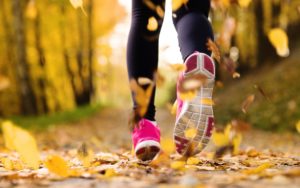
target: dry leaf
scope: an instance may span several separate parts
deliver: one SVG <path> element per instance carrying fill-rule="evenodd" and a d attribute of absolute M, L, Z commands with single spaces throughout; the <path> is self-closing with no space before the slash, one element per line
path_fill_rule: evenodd
<path fill-rule="evenodd" d="M 209 51 L 211 51 L 213 53 L 213 57 L 217 60 L 218 63 L 221 63 L 221 54 L 219 48 L 216 44 L 216 43 L 212 41 L 213 40 L 209 38 L 206 44 Z"/>
<path fill-rule="evenodd" d="M 151 84 L 154 82 L 150 79 L 145 77 L 139 77 L 138 80 L 138 84 L 142 86 Z"/>
<path fill-rule="evenodd" d="M 296 124 L 296 129 L 298 132 L 299 134 L 300 132 L 300 119 Z"/>
<path fill-rule="evenodd" d="M 242 139 L 242 135 L 241 134 L 237 134 L 233 139 L 232 141 L 233 145 L 233 154 L 236 155 L 239 153 L 240 143 L 241 145 Z"/>
<path fill-rule="evenodd" d="M 57 155 L 51 155 L 53 156 L 48 156 L 48 157 L 44 163 L 47 169 L 51 172 L 59 176 L 64 177 L 68 177 L 70 173 L 70 169 L 66 161 L 61 157 Z"/>
<path fill-rule="evenodd" d="M 278 55 L 282 57 L 286 57 L 289 56 L 289 49 L 288 45 L 289 41 L 288 37 L 286 33 L 283 29 L 279 28 L 274 28 L 269 31 L 268 36 L 271 43 L 276 49 Z"/>
<path fill-rule="evenodd" d="M 257 86 L 259 85 L 254 85 L 254 89 L 255 87 L 263 97 L 269 101 L 271 101 L 270 98 L 262 88 L 263 87 Z"/>
<path fill-rule="evenodd" d="M 240 74 L 238 72 L 234 72 L 232 76 L 234 78 L 240 78 Z"/>
<path fill-rule="evenodd" d="M 34 169 L 38 169 L 39 168 L 40 158 L 39 152 L 37 146 L 37 144 L 34 138 L 30 133 L 25 130 L 14 125 L 12 122 L 8 121 L 4 121 L 2 124 L 2 128 L 5 145 L 8 149 L 15 150 L 19 153 L 22 161 L 29 167 Z"/>
<path fill-rule="evenodd" d="M 162 138 L 161 141 L 161 147 L 164 152 L 169 155 L 175 152 L 175 147 L 174 143 L 172 139 L 164 138 Z"/>
<path fill-rule="evenodd" d="M 243 171 L 243 173 L 248 175 L 259 174 L 261 173 L 266 169 L 270 168 L 275 165 L 271 164 L 273 163 L 268 162 L 264 163 L 256 168 L 252 169 L 248 169 Z"/>
<path fill-rule="evenodd" d="M 148 19 L 147 29 L 150 31 L 156 31 L 158 28 L 158 22 L 155 17 L 154 18 L 153 16 Z"/>
<path fill-rule="evenodd" d="M 255 95 L 253 94 L 251 95 L 249 95 L 242 104 L 242 111 L 245 113 L 247 113 L 247 111 L 250 105 L 254 102 L 255 98 Z"/>
<path fill-rule="evenodd" d="M 115 170 L 116 169 L 110 168 L 109 168 L 105 170 L 105 172 L 104 176 L 107 178 L 115 177 L 117 174 Z"/>
<path fill-rule="evenodd" d="M 94 152 L 90 149 L 88 149 L 86 144 L 84 142 L 78 150 L 77 153 L 78 157 L 82 163 L 85 168 L 90 167 L 92 162 L 94 158 Z"/>

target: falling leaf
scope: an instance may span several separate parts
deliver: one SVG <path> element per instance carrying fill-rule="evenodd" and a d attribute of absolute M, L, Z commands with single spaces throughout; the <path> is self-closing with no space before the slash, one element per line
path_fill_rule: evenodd
<path fill-rule="evenodd" d="M 242 111 L 246 114 L 249 107 L 254 101 L 255 99 L 255 95 L 253 94 L 251 95 L 249 95 L 242 104 Z"/>
<path fill-rule="evenodd" d="M 184 161 L 175 161 L 171 163 L 170 166 L 172 169 L 177 170 L 185 170 L 185 166 L 186 162 Z"/>
<path fill-rule="evenodd" d="M 182 72 L 186 70 L 186 68 L 187 68 L 185 64 L 168 64 L 170 68 L 174 71 L 178 72 Z"/>
<path fill-rule="evenodd" d="M 158 22 L 155 17 L 154 18 L 153 16 L 148 19 L 147 29 L 150 31 L 156 31 L 158 28 Z"/>
<path fill-rule="evenodd" d="M 271 101 L 270 98 L 262 88 L 263 87 L 261 87 L 258 85 L 254 85 L 254 89 L 255 87 L 263 97 L 269 101 Z"/>
<path fill-rule="evenodd" d="M 251 2 L 253 0 L 238 0 L 239 5 L 243 8 L 247 8 Z"/>
<path fill-rule="evenodd" d="M 186 129 L 184 132 L 185 137 L 190 139 L 194 138 L 197 134 L 197 129 L 195 128 L 188 128 L 190 129 Z"/>
<path fill-rule="evenodd" d="M 242 135 L 241 134 L 237 134 L 233 139 L 232 141 L 233 145 L 233 154 L 236 155 L 239 153 L 239 150 L 242 139 Z"/>
<path fill-rule="evenodd" d="M 138 84 L 135 79 L 131 79 L 130 82 L 130 87 L 131 89 L 134 93 L 134 97 L 137 104 L 137 112 L 140 117 L 143 117 L 144 115 L 147 111 L 148 106 L 152 93 L 154 86 L 154 84 L 149 85 L 145 90 L 140 86 Z"/>
<path fill-rule="evenodd" d="M 138 80 L 138 84 L 142 86 L 151 84 L 154 82 L 150 79 L 145 77 L 139 77 Z"/>
<path fill-rule="evenodd" d="M 216 44 L 216 43 L 212 41 L 213 40 L 209 38 L 206 44 L 209 51 L 211 51 L 213 53 L 213 57 L 217 60 L 218 63 L 221 63 L 221 54 L 219 48 Z"/>
<path fill-rule="evenodd" d="M 14 125 L 12 122 L 8 121 L 4 121 L 2 124 L 2 128 L 5 145 L 8 149 L 12 150 L 16 150 L 20 155 L 22 161 L 29 167 L 35 169 L 39 169 L 40 157 L 36 142 L 34 138 L 30 133 L 23 129 Z"/>
<path fill-rule="evenodd" d="M 204 75 L 199 74 L 197 75 L 192 76 L 188 77 L 184 77 L 186 78 L 180 80 L 178 86 L 179 93 L 180 92 L 186 92 L 195 90 L 199 90 L 206 82 L 207 81 L 207 77 Z"/>
<path fill-rule="evenodd" d="M 243 173 L 248 175 L 259 174 L 265 170 L 275 165 L 271 164 L 273 163 L 267 162 L 265 163 L 264 163 L 257 167 L 258 168 L 244 170 Z"/>
<path fill-rule="evenodd" d="M 150 162 L 150 166 L 154 167 L 169 166 L 171 161 L 169 156 L 170 155 L 164 152 L 160 152 L 157 156 L 158 157 L 153 158 L 155 159 Z"/>
<path fill-rule="evenodd" d="M 154 79 L 155 77 L 154 81 L 155 79 L 155 83 L 157 87 L 162 87 L 163 86 L 165 82 L 165 78 L 164 77 L 160 72 L 158 69 L 154 74 Z"/>
<path fill-rule="evenodd" d="M 86 168 L 91 166 L 91 162 L 93 161 L 94 157 L 94 152 L 90 149 L 88 149 L 86 144 L 84 143 L 83 143 L 80 148 L 79 147 L 77 154 L 78 152 L 78 157 L 82 163 L 85 168 L 86 166 Z"/>
<path fill-rule="evenodd" d="M 176 11 L 184 5 L 186 5 L 187 4 L 189 0 L 172 0 L 172 11 Z"/>
<path fill-rule="evenodd" d="M 173 115 L 176 115 L 178 106 L 178 102 L 176 99 L 172 106 L 171 111 L 172 116 Z"/>
<path fill-rule="evenodd" d="M 175 152 L 175 146 L 172 139 L 164 138 L 162 138 L 161 141 L 161 145 L 162 149 L 165 153 L 169 155 Z"/>
<path fill-rule="evenodd" d="M 220 147 L 228 145 L 230 142 L 230 140 L 227 135 L 222 132 L 219 132 L 213 131 L 212 138 L 212 140 L 215 145 Z"/>
<path fill-rule="evenodd" d="M 156 12 L 162 19 L 164 17 L 164 13 L 165 13 L 162 7 L 160 6 L 156 6 Z"/>
<path fill-rule="evenodd" d="M 68 177 L 69 175 L 70 169 L 66 161 L 61 157 L 57 155 L 50 155 L 52 156 L 48 156 L 48 157 L 44 163 L 47 169 L 51 172 L 59 176 L 64 177 Z"/>
<path fill-rule="evenodd" d="M 300 119 L 296 124 L 296 129 L 298 132 L 299 134 L 300 132 Z"/>
<path fill-rule="evenodd" d="M 232 76 L 234 78 L 240 78 L 240 74 L 238 72 L 234 72 Z"/>
<path fill-rule="evenodd" d="M 286 57 L 289 56 L 289 49 L 288 45 L 289 41 L 288 37 L 286 33 L 283 29 L 279 28 L 274 28 L 269 31 L 268 36 L 271 43 L 276 49 L 278 55 L 282 57 Z"/>
<path fill-rule="evenodd" d="M 201 160 L 195 157 L 190 157 L 188 158 L 186 163 L 188 164 L 186 165 L 198 165 L 201 161 Z"/>

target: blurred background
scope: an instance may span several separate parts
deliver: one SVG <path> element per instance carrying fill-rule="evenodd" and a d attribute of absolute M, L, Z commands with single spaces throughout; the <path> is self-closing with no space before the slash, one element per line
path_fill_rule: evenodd
<path fill-rule="evenodd" d="M 130 18 L 131 0 L 85 0 L 81 1 L 67 0 L 0 0 L 0 119 L 11 119 L 24 126 L 36 125 L 40 126 L 67 121 L 75 121 L 81 118 L 88 117 L 104 108 L 116 107 L 130 110 L 131 102 L 126 67 L 126 43 L 130 25 Z M 300 70 L 300 0 L 212 0 L 212 10 L 210 19 L 213 25 L 217 44 L 221 52 L 222 60 L 219 64 L 217 81 L 215 93 L 215 104 L 217 124 L 223 125 L 234 120 L 247 123 L 260 128 L 270 130 L 294 130 L 296 122 L 300 119 L 300 85 L 298 81 Z M 164 85 L 157 90 L 157 106 L 167 108 L 174 102 L 176 78 L 177 74 L 171 70 L 169 64 L 182 63 L 171 15 L 171 1 L 167 0 L 166 15 L 160 39 L 160 47 L 159 68 L 164 78 Z M 240 74 L 232 74 L 231 69 L 235 69 Z"/>

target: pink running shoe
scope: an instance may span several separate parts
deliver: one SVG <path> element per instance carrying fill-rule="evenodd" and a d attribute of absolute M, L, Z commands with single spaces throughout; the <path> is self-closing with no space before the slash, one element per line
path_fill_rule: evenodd
<path fill-rule="evenodd" d="M 134 128 L 132 135 L 132 140 L 133 142 L 135 155 L 141 160 L 144 161 L 151 160 L 159 153 L 160 149 L 160 130 L 158 126 L 153 122 L 146 119 L 141 119 L 138 126 Z"/>
<path fill-rule="evenodd" d="M 174 138 L 176 149 L 178 153 L 184 155 L 188 152 L 190 152 L 189 155 L 194 155 L 200 152 L 208 143 L 211 136 L 214 125 L 214 120 L 212 102 L 212 94 L 214 85 L 215 75 L 215 65 L 211 57 L 203 53 L 195 52 L 186 59 L 185 64 L 187 68 L 185 72 L 181 74 L 178 80 L 177 87 L 178 92 L 178 83 L 183 79 L 200 74 L 207 77 L 207 81 L 199 90 L 196 97 L 190 101 L 182 101 L 178 96 L 179 96 L 177 91 L 177 105 L 178 104 L 176 120 L 174 131 Z M 185 137 L 185 130 L 193 127 L 196 128 L 197 132 L 195 137 L 191 139 Z M 188 151 L 191 143 L 193 148 L 192 151 Z"/>

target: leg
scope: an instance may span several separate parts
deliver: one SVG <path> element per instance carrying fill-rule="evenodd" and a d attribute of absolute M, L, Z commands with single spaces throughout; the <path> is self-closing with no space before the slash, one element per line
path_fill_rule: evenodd
<path fill-rule="evenodd" d="M 177 10 L 173 11 L 173 21 L 176 29 L 178 33 L 178 37 L 180 49 L 184 60 L 190 55 L 196 51 L 210 55 L 211 53 L 207 48 L 206 43 L 208 38 L 213 39 L 213 33 L 210 22 L 208 20 L 208 15 L 210 7 L 210 0 L 189 0 L 187 4 L 182 6 Z"/>
<path fill-rule="evenodd" d="M 153 79 L 153 73 L 157 70 L 158 62 L 158 41 L 161 28 L 163 20 L 163 16 L 157 12 L 159 6 L 162 11 L 164 8 L 165 0 L 132 0 L 132 20 L 131 27 L 128 40 L 127 53 L 127 65 L 128 69 L 129 79 L 136 79 L 139 77 L 145 77 Z M 155 112 L 154 100 L 155 94 L 155 90 L 154 88 L 152 95 L 145 118 L 150 120 L 154 120 Z M 154 17 L 158 23 L 157 29 L 153 31 L 147 29 L 148 22 L 150 17 Z M 138 107 L 134 100 L 134 108 Z"/>

